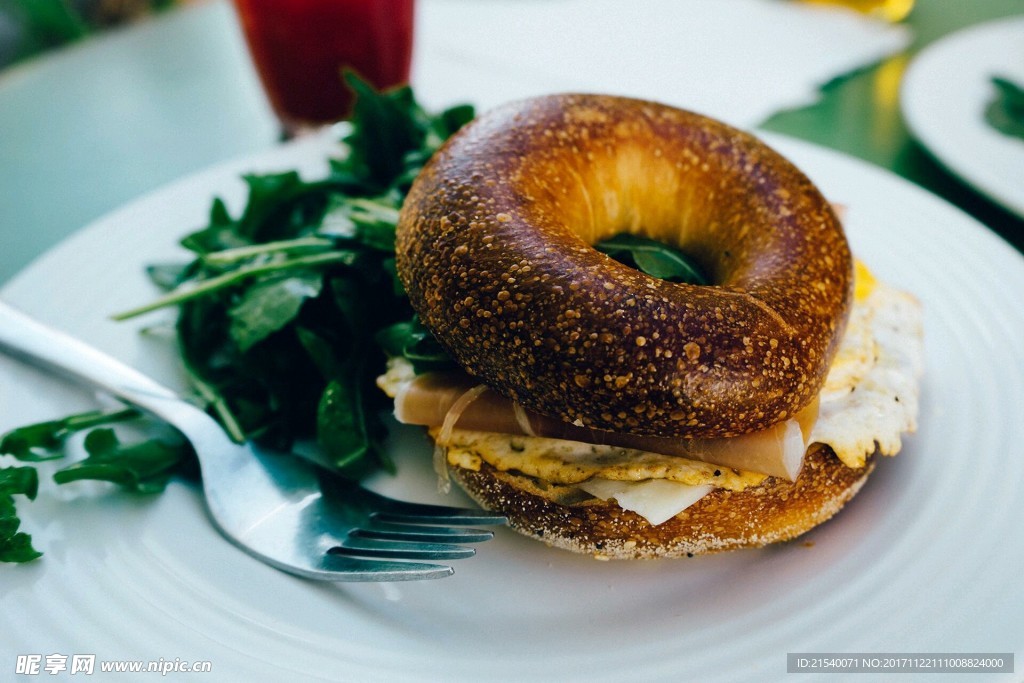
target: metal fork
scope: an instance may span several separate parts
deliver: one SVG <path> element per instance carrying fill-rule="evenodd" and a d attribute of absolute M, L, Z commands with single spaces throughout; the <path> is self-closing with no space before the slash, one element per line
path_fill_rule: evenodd
<path fill-rule="evenodd" d="M 485 511 L 399 501 L 379 495 L 292 454 L 274 452 L 250 442 L 238 444 L 230 440 L 219 424 L 202 410 L 136 370 L 66 334 L 46 326 L 0 301 L 0 349 L 38 367 L 57 372 L 98 388 L 152 414 L 178 429 L 191 443 L 199 460 L 207 508 L 216 528 L 236 546 L 275 568 L 306 578 L 330 581 L 390 581 L 440 578 L 454 573 L 448 565 L 393 560 L 445 560 L 473 556 L 474 549 L 456 544 L 484 541 L 494 536 L 490 531 L 452 527 L 479 524 L 501 524 L 505 518 Z"/>

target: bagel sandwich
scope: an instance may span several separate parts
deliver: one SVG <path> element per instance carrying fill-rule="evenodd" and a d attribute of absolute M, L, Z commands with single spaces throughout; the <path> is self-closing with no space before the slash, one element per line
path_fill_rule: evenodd
<path fill-rule="evenodd" d="M 655 103 L 605 96 L 561 95 L 514 103 L 479 118 L 450 139 L 418 176 L 401 212 L 397 244 L 397 269 L 419 318 L 462 370 L 416 375 L 408 361 L 395 357 L 377 384 L 395 400 L 398 421 L 426 426 L 435 444 L 435 466 L 444 484 L 452 479 L 484 507 L 504 513 L 515 530 L 557 547 L 605 558 L 677 557 L 763 545 L 796 537 L 831 517 L 858 492 L 882 455 L 896 455 L 903 435 L 915 429 L 923 352 L 920 304 L 912 296 L 879 281 L 851 255 L 836 212 L 798 169 L 754 137 L 704 117 Z M 694 257 L 712 277 L 709 286 L 666 282 L 637 271 L 593 249 L 592 245 L 622 232 L 665 242 Z"/>

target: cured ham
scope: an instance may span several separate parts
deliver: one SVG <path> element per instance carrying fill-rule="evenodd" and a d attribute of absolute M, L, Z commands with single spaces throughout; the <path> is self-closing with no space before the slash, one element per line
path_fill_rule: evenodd
<path fill-rule="evenodd" d="M 626 448 L 702 461 L 720 466 L 766 474 L 795 481 L 802 466 L 809 433 L 817 414 L 817 401 L 794 418 L 760 431 L 729 438 L 673 438 L 646 436 L 600 430 L 565 422 L 526 410 L 465 374 L 457 373 L 427 373 L 416 377 L 405 384 L 395 397 L 395 416 L 402 423 L 442 428 L 437 445 L 445 446 L 453 429 L 550 438 Z"/>

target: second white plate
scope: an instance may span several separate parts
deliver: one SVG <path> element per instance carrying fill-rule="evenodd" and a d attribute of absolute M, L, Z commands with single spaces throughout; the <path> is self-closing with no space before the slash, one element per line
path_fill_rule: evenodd
<path fill-rule="evenodd" d="M 901 108 L 912 134 L 949 170 L 980 192 L 1024 218 L 1024 140 L 1002 134 L 987 123 L 984 116 L 985 108 L 997 93 L 991 82 L 992 76 L 1002 76 L 1024 86 L 1024 16 L 985 23 L 954 33 L 926 48 L 912 63 L 906 74 L 901 93 Z"/>

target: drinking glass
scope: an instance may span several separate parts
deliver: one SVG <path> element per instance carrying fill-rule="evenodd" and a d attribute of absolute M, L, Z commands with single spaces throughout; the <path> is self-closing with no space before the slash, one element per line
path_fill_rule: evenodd
<path fill-rule="evenodd" d="M 346 118 L 351 112 L 353 95 L 342 79 L 344 70 L 351 70 L 380 90 L 408 82 L 412 51 L 414 0 L 233 0 L 250 53 L 270 103 L 282 126 L 284 138 L 292 137 Z"/>

